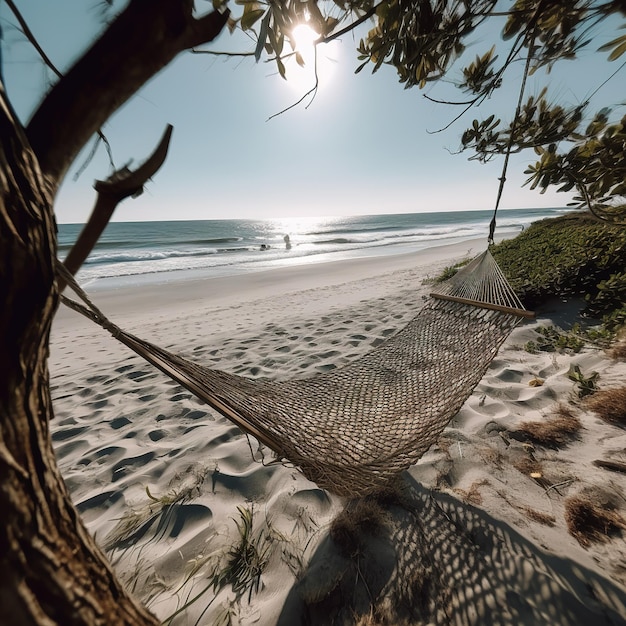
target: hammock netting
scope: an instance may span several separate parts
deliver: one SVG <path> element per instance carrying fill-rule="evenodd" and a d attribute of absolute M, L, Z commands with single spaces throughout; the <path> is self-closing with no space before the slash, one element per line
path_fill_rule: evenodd
<path fill-rule="evenodd" d="M 252 379 L 205 367 L 169 352 L 123 331 L 106 319 L 74 282 L 70 283 L 90 309 L 65 298 L 66 303 L 106 328 L 119 340 L 275 452 L 278 458 L 288 460 L 319 486 L 339 495 L 354 497 L 361 496 L 381 488 L 393 477 L 415 463 L 429 449 L 475 388 L 505 339 L 522 319 L 530 316 L 523 308 L 490 253 L 486 251 L 436 289 L 416 317 L 403 329 L 372 351 L 341 368 L 304 378 L 285 380 Z"/>

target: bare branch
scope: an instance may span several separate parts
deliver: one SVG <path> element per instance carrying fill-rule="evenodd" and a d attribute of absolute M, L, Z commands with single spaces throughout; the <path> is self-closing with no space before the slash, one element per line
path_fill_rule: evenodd
<path fill-rule="evenodd" d="M 131 0 L 125 8 L 92 46 L 48 93 L 27 125 L 28 138 L 40 162 L 43 173 L 54 188 L 58 185 L 77 154 L 106 120 L 140 88 L 182 51 L 212 40 L 220 33 L 230 14 L 215 12 L 197 20 L 193 14 L 193 1 L 173 2 L 169 0 Z M 141 24 L 141 36 L 137 36 L 137 24 Z"/>
<path fill-rule="evenodd" d="M 126 167 L 120 169 L 104 181 L 96 181 L 94 187 L 99 194 L 89 219 L 80 234 L 77 240 L 64 261 L 64 265 L 71 275 L 75 275 L 90 253 L 108 224 L 116 208 L 121 201 L 130 196 L 137 196 L 142 190 L 144 185 L 159 169 L 166 158 L 172 133 L 173 127 L 168 125 L 157 147 L 143 165 L 132 171 Z M 63 291 L 67 283 L 63 278 L 58 277 L 59 292 Z"/>
<path fill-rule="evenodd" d="M 12 0 L 6 0 L 7 4 L 19 23 L 25 36 L 41 57 L 45 64 L 55 73 L 57 77 L 61 78 L 62 74 L 56 67 L 41 47 L 25 20 Z"/>

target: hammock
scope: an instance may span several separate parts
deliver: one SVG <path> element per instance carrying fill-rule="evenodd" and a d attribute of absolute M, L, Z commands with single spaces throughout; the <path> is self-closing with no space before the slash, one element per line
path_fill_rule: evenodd
<path fill-rule="evenodd" d="M 488 249 L 435 290 L 417 316 L 402 330 L 370 352 L 344 367 L 305 378 L 281 381 L 247 378 L 199 365 L 125 332 L 108 320 L 97 308 L 69 274 L 63 273 L 65 278 L 88 307 L 62 296 L 66 304 L 101 325 L 117 339 L 276 453 L 279 459 L 291 462 L 320 487 L 343 496 L 361 496 L 381 488 L 394 476 L 415 463 L 437 439 L 479 382 L 504 340 L 522 319 L 534 315 L 524 309 Z"/>

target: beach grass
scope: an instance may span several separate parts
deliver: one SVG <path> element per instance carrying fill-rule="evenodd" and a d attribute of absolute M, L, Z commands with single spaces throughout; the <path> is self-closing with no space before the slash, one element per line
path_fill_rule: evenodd
<path fill-rule="evenodd" d="M 618 426 L 626 427 L 626 386 L 600 390 L 585 401 L 585 407 L 597 414 L 604 421 Z"/>
<path fill-rule="evenodd" d="M 565 504 L 565 517 L 569 531 L 584 548 L 595 542 L 607 543 L 612 535 L 626 528 L 626 520 L 617 511 L 603 503 L 598 502 L 585 495 L 579 495 L 566 499 Z"/>
<path fill-rule="evenodd" d="M 560 402 L 554 410 L 553 414 L 543 421 L 523 421 L 517 426 L 517 431 L 525 435 L 529 440 L 538 445 L 555 448 L 561 447 L 571 442 L 577 435 L 582 427 L 580 420 L 569 406 Z"/>

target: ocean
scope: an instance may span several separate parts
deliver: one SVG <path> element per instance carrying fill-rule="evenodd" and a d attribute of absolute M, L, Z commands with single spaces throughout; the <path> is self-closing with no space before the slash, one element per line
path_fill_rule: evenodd
<path fill-rule="evenodd" d="M 76 278 L 83 286 L 117 282 L 129 283 L 153 280 L 175 280 L 191 273 L 221 276 L 284 266 L 368 256 L 401 254 L 425 249 L 429 247 L 484 237 L 486 243 L 492 210 L 430 213 L 252 220 L 247 219 L 110 223 Z M 499 211 L 496 237 L 513 237 L 534 221 L 568 212 L 566 208 L 512 209 Z M 59 224 L 59 257 L 64 259 L 82 228 L 81 224 Z"/>

